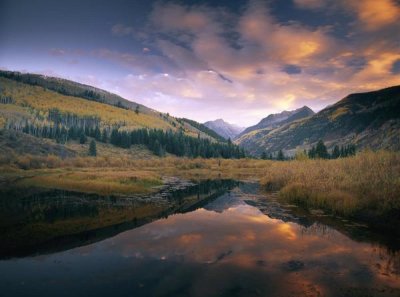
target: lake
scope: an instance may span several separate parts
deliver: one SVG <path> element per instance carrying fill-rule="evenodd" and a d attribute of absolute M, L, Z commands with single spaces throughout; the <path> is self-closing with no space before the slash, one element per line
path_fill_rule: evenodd
<path fill-rule="evenodd" d="M 174 186 L 174 191 L 165 191 L 155 196 L 126 198 L 108 197 L 59 191 L 37 191 L 27 194 L 9 194 L 1 200 L 0 296 L 233 296 L 400 296 L 400 256 L 397 239 L 387 235 L 374 233 L 365 226 L 315 211 L 308 212 L 290 205 L 281 205 L 274 193 L 262 193 L 256 184 L 227 181 L 210 181 L 195 185 Z"/>

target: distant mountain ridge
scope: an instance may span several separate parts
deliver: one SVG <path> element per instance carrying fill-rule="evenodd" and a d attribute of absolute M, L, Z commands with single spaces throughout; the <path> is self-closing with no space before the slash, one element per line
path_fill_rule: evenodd
<path fill-rule="evenodd" d="M 307 117 L 313 115 L 314 113 L 308 106 L 304 106 L 300 108 L 292 111 L 284 111 L 280 113 L 275 114 L 271 114 L 264 118 L 257 124 L 253 126 L 248 127 L 237 136 L 238 139 L 241 136 L 256 130 L 275 127 L 282 125 L 284 122 L 288 123 L 298 119 Z"/>
<path fill-rule="evenodd" d="M 226 122 L 222 119 L 218 119 L 213 121 L 208 121 L 204 123 L 205 126 L 214 131 L 221 136 L 226 139 L 232 139 L 242 132 L 245 128 L 232 124 Z"/>
<path fill-rule="evenodd" d="M 247 133 L 244 132 L 234 141 L 252 154 L 259 155 L 263 152 L 276 154 L 280 149 L 292 156 L 296 149 L 307 149 L 321 138 L 330 149 L 335 145 L 343 145 L 354 144 L 359 149 L 366 148 L 400 150 L 400 85 L 380 90 L 364 93 L 351 94 L 334 104 L 329 106 L 312 116 L 304 117 L 307 113 L 300 113 L 297 118 L 287 118 L 278 125 L 272 124 L 265 128 L 255 129 Z"/>

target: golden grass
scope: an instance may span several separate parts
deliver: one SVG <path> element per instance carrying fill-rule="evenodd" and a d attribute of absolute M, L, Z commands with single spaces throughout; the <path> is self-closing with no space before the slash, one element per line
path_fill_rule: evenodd
<path fill-rule="evenodd" d="M 29 178 L 22 179 L 17 185 L 21 187 L 39 186 L 45 188 L 72 190 L 80 192 L 95 193 L 105 195 L 115 194 L 124 195 L 135 193 L 146 193 L 154 191 L 154 187 L 162 184 L 161 177 L 153 173 L 144 171 L 139 172 L 108 170 L 94 170 L 89 168 L 85 170 L 63 171 L 56 170 L 48 172 L 38 171 L 36 175 Z"/>
<path fill-rule="evenodd" d="M 381 215 L 393 209 L 400 209 L 400 153 L 382 151 L 380 152 L 361 152 L 356 157 L 332 160 L 297 160 L 285 162 L 249 159 L 232 160 L 218 159 L 195 159 L 171 157 L 161 158 L 150 156 L 146 159 L 136 159 L 128 155 L 116 157 L 80 157 L 63 159 L 53 156 L 46 157 L 20 156 L 0 167 L 0 176 L 11 180 L 17 176 L 24 177 L 18 182 L 26 186 L 32 185 L 101 193 L 120 193 L 125 194 L 151 191 L 153 186 L 161 183 L 161 178 L 165 176 L 174 176 L 192 180 L 219 179 L 229 179 L 259 181 L 265 189 L 279 191 L 281 199 L 313 208 L 320 208 L 343 215 L 351 215 L 359 211 L 370 210 Z M 18 168 L 31 168 L 24 171 Z"/>
<path fill-rule="evenodd" d="M 266 174 L 261 180 L 261 184 L 268 189 L 280 190 L 280 197 L 288 201 L 310 207 L 322 208 L 343 215 L 350 215 L 360 211 L 369 210 L 382 214 L 394 209 L 400 209 L 400 153 L 383 152 L 363 152 L 354 157 L 350 158 L 331 160 L 313 160 L 272 163 Z"/>
<path fill-rule="evenodd" d="M 29 106 L 34 109 L 39 111 L 45 116 L 49 109 L 56 108 L 63 112 L 67 112 L 76 114 L 80 116 L 99 116 L 103 124 L 110 125 L 123 123 L 126 129 L 148 128 L 167 129 L 177 129 L 167 121 L 164 120 L 156 114 L 152 115 L 141 113 L 137 114 L 132 110 L 127 110 L 104 104 L 76 97 L 66 96 L 50 90 L 45 90 L 41 87 L 28 85 L 4 78 L 0 78 L 0 83 L 3 88 L 3 95 L 10 96 L 15 100 L 15 104 L 19 106 Z M 8 108 L 13 108 L 16 106 L 10 104 Z"/>
<path fill-rule="evenodd" d="M 82 98 L 64 95 L 38 86 L 34 86 L 22 83 L 6 78 L 0 77 L 0 85 L 2 86 L 1 95 L 13 97 L 15 104 L 2 104 L 0 111 L 0 128 L 4 126 L 2 122 L 1 118 L 8 119 L 34 118 L 34 114 L 38 113 L 43 118 L 47 118 L 49 109 L 57 109 L 65 113 L 71 113 L 80 116 L 95 116 L 100 118 L 102 126 L 106 126 L 121 125 L 123 130 L 131 130 L 143 128 L 169 130 L 177 131 L 182 126 L 173 116 L 161 117 L 158 112 L 148 113 L 140 112 L 137 114 L 132 110 L 123 109 L 110 105 L 88 100 Z M 189 136 L 197 137 L 199 132 L 201 137 L 210 139 L 216 141 L 211 137 L 186 123 L 184 125 L 184 133 Z"/>
<path fill-rule="evenodd" d="M 171 157 L 161 158 L 153 156 L 146 159 L 136 159 L 126 155 L 114 157 L 109 156 L 101 157 L 79 157 L 62 159 L 55 156 L 44 157 L 28 155 L 21 155 L 12 160 L 6 160 L 0 168 L 0 176 L 10 181 L 18 180 L 17 186 L 22 187 L 39 186 L 49 188 L 53 188 L 103 194 L 126 194 L 151 192 L 154 186 L 161 184 L 161 178 L 171 176 L 194 180 L 219 179 L 258 180 L 264 175 L 268 162 L 260 160 L 243 159 L 239 160 L 207 159 L 195 159 Z"/>

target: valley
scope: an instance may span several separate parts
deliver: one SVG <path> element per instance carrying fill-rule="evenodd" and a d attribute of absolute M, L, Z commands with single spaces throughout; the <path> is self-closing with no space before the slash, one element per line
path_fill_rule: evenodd
<path fill-rule="evenodd" d="M 193 0 L 102 1 L 0 0 L 0 297 L 339 297 L 400 297 L 400 42 L 400 0 L 279 0 L 245 0 L 235 1 Z"/>
<path fill-rule="evenodd" d="M 186 118 L 177 118 L 125 100 L 101 90 L 67 81 L 28 74 L 1 73 L 0 77 L 0 116 L 2 127 L 0 131 L 0 202 L 1 206 L 0 239 L 3 244 L 0 250 L 0 271 L 14 259 L 24 262 L 27 257 L 54 257 L 61 262 L 66 253 L 91 247 L 100 248 L 108 241 L 166 222 L 179 229 L 182 225 L 174 219 L 184 217 L 202 222 L 202 232 L 210 232 L 202 216 L 205 210 L 218 213 L 212 228 L 230 221 L 227 212 L 242 221 L 241 211 L 252 211 L 249 227 L 254 231 L 258 228 L 253 222 L 280 222 L 278 228 L 284 236 L 297 236 L 301 231 L 322 228 L 355 245 L 380 246 L 388 261 L 392 261 L 386 250 L 399 250 L 398 232 L 400 201 L 400 185 L 398 177 L 400 170 L 400 155 L 397 149 L 398 87 L 370 94 L 352 95 L 317 113 L 307 107 L 268 116 L 255 126 L 240 129 L 220 120 L 203 124 Z M 384 296 L 396 296 L 398 288 L 384 282 L 376 282 L 368 289 L 371 293 L 386 287 Z M 284 271 L 301 270 L 311 262 L 296 259 L 283 261 Z M 221 250 L 210 263 L 223 262 L 237 252 Z M 304 289 L 295 286 L 293 290 L 307 293 Z M 325 290 L 336 292 L 334 287 L 326 286 Z M 380 133 L 387 125 L 393 130 Z M 117 243 L 115 254 L 123 244 Z M 385 272 L 391 280 L 395 274 Z M 279 269 L 275 267 L 270 271 L 275 274 Z M 37 288 L 33 278 L 32 288 Z"/>

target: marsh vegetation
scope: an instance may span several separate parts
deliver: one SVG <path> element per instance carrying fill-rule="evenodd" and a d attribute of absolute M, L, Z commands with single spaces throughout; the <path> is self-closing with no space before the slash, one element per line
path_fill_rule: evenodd
<path fill-rule="evenodd" d="M 156 186 L 161 185 L 164 177 L 177 177 L 195 181 L 209 179 L 230 179 L 260 182 L 265 191 L 279 191 L 280 199 L 309 208 L 317 208 L 337 215 L 367 219 L 375 217 L 380 219 L 386 216 L 394 216 L 400 208 L 400 157 L 398 153 L 385 151 L 375 152 L 366 151 L 349 158 L 331 160 L 315 159 L 293 160 L 284 162 L 252 159 L 212 159 L 168 157 L 162 158 L 151 156 L 147 159 L 136 159 L 129 156 L 114 157 L 110 156 L 61 158 L 55 156 L 43 157 L 28 155 L 18 156 L 14 159 L 3 160 L 1 169 L 4 183 L 20 187 L 30 187 L 36 185 L 47 188 L 82 191 L 90 193 L 127 195 L 135 193 L 148 193 L 154 191 Z"/>

